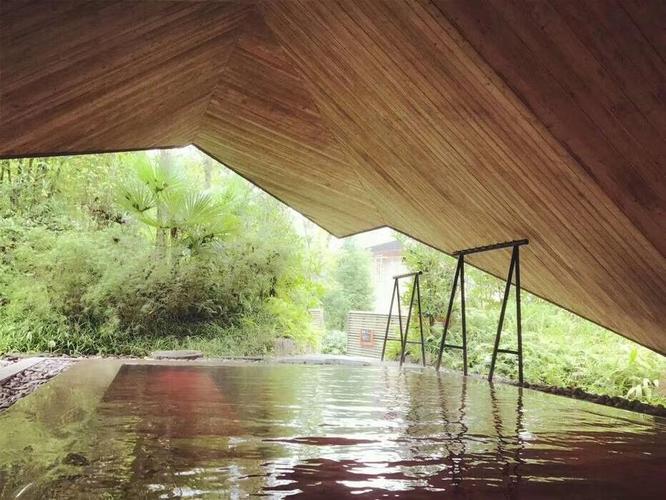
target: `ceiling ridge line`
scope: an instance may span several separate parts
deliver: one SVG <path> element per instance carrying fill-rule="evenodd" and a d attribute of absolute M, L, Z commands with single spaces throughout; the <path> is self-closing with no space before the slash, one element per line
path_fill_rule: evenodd
<path fill-rule="evenodd" d="M 307 91 L 310 97 L 315 110 L 316 110 L 322 124 L 334 140 L 336 144 L 344 154 L 345 163 L 351 168 L 355 175 L 359 185 L 364 192 L 372 193 L 373 191 L 360 174 L 358 170 L 357 161 L 347 145 L 330 126 L 330 121 L 321 110 L 313 92 L 313 85 L 308 78 L 305 77 L 294 56 L 285 46 L 267 22 L 265 14 L 261 11 L 261 21 L 269 32 L 275 43 L 280 46 L 280 50 L 289 58 L 290 65 Z M 366 198 L 371 204 L 380 220 L 378 224 L 381 224 L 353 234 L 372 230 L 378 227 L 385 227 L 387 223 L 383 211 L 379 209 L 374 196 Z"/>
<path fill-rule="evenodd" d="M 285 57 L 290 71 L 306 93 L 324 131 L 331 140 L 337 154 L 321 153 L 324 157 L 333 162 L 350 169 L 353 176 L 350 183 L 356 187 L 362 192 L 368 192 L 371 188 L 365 184 L 358 170 L 355 159 L 350 158 L 349 152 L 340 139 L 331 129 L 318 105 L 312 90 L 312 85 L 305 77 L 292 56 L 285 47 L 266 21 L 264 14 L 254 6 L 248 10 L 243 25 L 239 27 L 233 46 L 227 59 L 227 63 L 233 58 L 244 42 L 244 37 L 250 37 L 257 29 L 261 29 L 271 42 Z M 224 105 L 224 100 L 216 100 L 216 93 L 221 87 L 220 83 L 224 70 L 223 68 L 212 92 L 201 121 L 194 137 L 192 144 L 204 151 L 204 146 L 199 146 L 200 140 L 208 130 L 204 125 L 206 116 L 215 114 L 213 103 L 218 102 Z M 386 222 L 383 213 L 379 210 L 373 197 L 365 197 L 364 202 L 371 216 L 363 218 L 372 224 L 362 224 L 366 228 L 358 232 L 368 231 L 375 228 L 384 226 Z M 272 196 L 288 206 L 292 206 L 270 191 L 251 181 Z M 276 135 L 281 136 L 293 143 L 289 136 L 277 131 L 272 131 Z M 315 148 L 309 145 L 299 145 L 307 151 L 316 152 Z M 272 130 L 256 122 L 254 125 L 266 131 Z M 306 215 L 310 220 L 322 228 L 321 223 L 315 221 L 312 216 Z M 250 181 L 250 178 L 242 174 L 234 167 L 230 168 Z M 207 153 L 218 161 L 227 166 L 227 164 L 214 155 Z M 341 237 L 339 232 L 335 237 Z"/>
<path fill-rule="evenodd" d="M 225 47 L 226 51 L 225 57 L 219 64 L 219 68 L 216 74 L 215 82 L 205 98 L 206 103 L 196 123 L 190 143 L 196 146 L 196 141 L 202 130 L 204 121 L 210 109 L 215 93 L 219 86 L 222 75 L 231 57 L 237 48 L 241 37 L 243 35 L 247 25 L 247 20 L 250 16 L 252 11 L 256 11 L 254 5 L 250 6 L 243 6 L 244 13 L 241 15 L 242 19 L 238 21 L 238 25 L 234 27 L 231 31 L 233 38 L 228 47 Z"/>

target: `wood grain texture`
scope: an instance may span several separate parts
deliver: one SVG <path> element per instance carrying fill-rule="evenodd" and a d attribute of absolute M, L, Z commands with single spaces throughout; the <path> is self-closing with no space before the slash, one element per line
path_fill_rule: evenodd
<path fill-rule="evenodd" d="M 666 76 L 665 4 L 647 1 L 574 1 L 375 0 L 235 2 L 143 1 L 111 2 L 72 0 L 52 1 L 4 0 L 1 21 L 0 156 L 164 146 L 193 143 L 339 236 L 386 224 L 445 251 L 527 237 L 531 244 L 522 251 L 523 284 L 528 290 L 658 351 L 666 353 L 666 178 L 664 171 L 666 116 L 663 99 Z M 499 276 L 506 274 L 508 252 L 471 256 L 470 262 Z"/>
<path fill-rule="evenodd" d="M 637 9 L 631 2 L 586 1 L 528 2 L 511 0 L 503 3 L 438 0 L 437 5 L 494 70 L 541 121 L 555 138 L 662 254 L 666 256 L 666 174 L 666 101 L 664 97 L 666 46 L 663 39 L 666 32 L 666 3 L 649 1 Z M 661 35 L 652 32 L 654 22 L 661 20 Z M 651 15 L 644 9 L 650 5 Z"/>
<path fill-rule="evenodd" d="M 360 179 L 336 139 L 323 123 L 314 101 L 290 59 L 276 42 L 259 16 L 253 16 L 240 35 L 235 49 L 221 73 L 201 125 L 199 134 L 195 138 L 195 143 L 208 153 L 289 204 L 338 236 L 356 232 L 381 225 L 382 221 L 373 203 L 366 194 Z"/>
<path fill-rule="evenodd" d="M 653 346 L 663 338 L 664 325 L 659 312 L 666 310 L 666 270 L 663 257 L 576 160 L 489 67 L 434 4 L 407 2 L 347 2 L 263 4 L 267 23 L 298 64 L 333 132 L 354 151 L 359 171 L 379 193 L 376 204 L 390 224 L 445 251 L 499 241 L 528 237 L 532 244 L 523 252 L 524 284 L 529 289 L 583 315 Z M 504 274 L 508 256 L 499 253 L 470 258 L 471 262 L 498 275 Z M 408 222 L 397 220 L 391 213 L 396 207 Z"/>
<path fill-rule="evenodd" d="M 0 21 L 1 42 L 0 61 L 0 111 L 1 115 L 0 138 L 4 155 L 16 155 L 31 151 L 38 153 L 115 150 L 190 144 L 194 137 L 220 70 L 235 41 L 235 30 L 245 16 L 246 7 L 235 4 L 167 2 L 97 1 L 77 2 L 41 0 L 3 0 Z"/>

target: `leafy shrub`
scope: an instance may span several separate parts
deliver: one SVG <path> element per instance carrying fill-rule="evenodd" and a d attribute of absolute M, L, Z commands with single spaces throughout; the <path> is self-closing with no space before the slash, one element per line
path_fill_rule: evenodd
<path fill-rule="evenodd" d="M 346 354 L 347 348 L 347 335 L 345 332 L 338 330 L 330 330 L 324 336 L 322 342 L 321 352 L 325 354 L 338 354 L 336 355 Z"/>
<path fill-rule="evenodd" d="M 101 198 L 93 202 L 82 196 L 83 210 L 74 210 L 62 200 L 57 204 L 58 188 L 45 202 L 53 213 L 35 219 L 15 212 L 0 221 L 0 272 L 0 353 L 11 350 L 92 353 L 142 354 L 153 346 L 201 343 L 220 354 L 223 346 L 248 354 L 266 352 L 276 336 L 287 336 L 304 345 L 317 343 L 307 309 L 318 303 L 322 288 L 314 280 L 318 263 L 306 258 L 303 241 L 294 231 L 285 208 L 232 175 L 222 179 L 214 188 L 204 191 L 184 174 L 173 175 L 145 156 L 135 156 L 133 166 L 137 176 L 122 175 L 116 188 L 122 206 L 107 202 L 103 212 L 121 216 L 99 218 Z M 35 213 L 27 203 L 25 213 Z"/>

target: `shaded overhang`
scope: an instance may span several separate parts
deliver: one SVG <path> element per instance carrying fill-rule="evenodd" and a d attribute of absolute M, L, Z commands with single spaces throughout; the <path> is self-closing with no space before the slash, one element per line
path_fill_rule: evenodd
<path fill-rule="evenodd" d="M 666 117 L 664 101 L 666 74 L 666 3 L 655 1 L 485 1 L 469 0 L 213 1 L 1 0 L 0 29 L 0 158 L 195 145 L 338 236 L 387 225 L 444 251 L 522 238 L 531 240 L 522 253 L 523 286 L 535 294 L 662 353 L 666 352 Z M 470 263 L 499 276 L 506 274 L 507 252 L 493 252 L 470 257 Z"/>

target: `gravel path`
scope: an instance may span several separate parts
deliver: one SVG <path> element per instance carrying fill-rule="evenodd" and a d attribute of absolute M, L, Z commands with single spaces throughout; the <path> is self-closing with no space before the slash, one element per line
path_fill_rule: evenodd
<path fill-rule="evenodd" d="M 6 380 L 0 387 L 0 412 L 5 410 L 21 398 L 26 396 L 38 387 L 57 375 L 76 362 L 74 359 L 62 358 L 46 359 Z M 0 359 L 0 367 L 9 365 L 17 361 L 15 359 Z"/>

